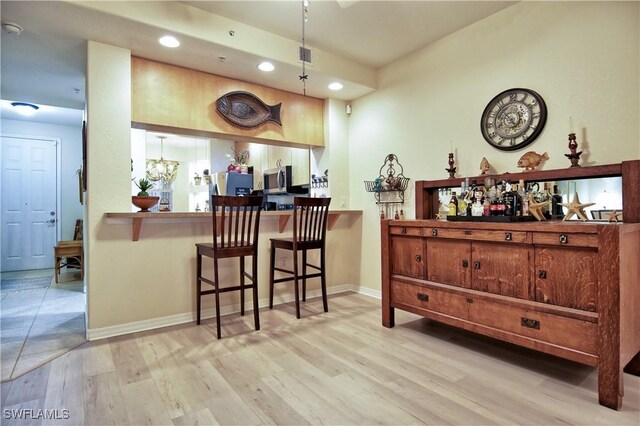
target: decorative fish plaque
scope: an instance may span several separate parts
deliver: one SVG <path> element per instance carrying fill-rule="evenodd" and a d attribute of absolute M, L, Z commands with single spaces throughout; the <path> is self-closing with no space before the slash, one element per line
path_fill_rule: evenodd
<path fill-rule="evenodd" d="M 249 129 L 257 127 L 268 121 L 272 121 L 282 126 L 280 115 L 281 103 L 273 106 L 269 106 L 256 96 L 251 93 L 243 91 L 236 91 L 225 94 L 216 100 L 216 109 L 224 118 L 232 124 L 239 127 Z"/>

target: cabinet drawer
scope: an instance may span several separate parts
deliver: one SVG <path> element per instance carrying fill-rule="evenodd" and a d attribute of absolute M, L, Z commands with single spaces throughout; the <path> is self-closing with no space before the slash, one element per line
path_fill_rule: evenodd
<path fill-rule="evenodd" d="M 424 230 L 423 236 L 430 237 L 449 238 L 473 240 L 480 241 L 489 241 L 504 242 L 523 243 L 527 242 L 527 232 L 521 231 L 507 231 L 485 230 L 456 229 L 440 228 L 432 228 L 426 227 Z"/>
<path fill-rule="evenodd" d="M 391 281 L 391 290 L 390 294 L 392 307 L 397 303 L 414 307 L 425 310 L 452 316 L 457 318 L 466 319 L 468 315 L 468 305 L 466 297 L 442 291 L 396 281 Z"/>
<path fill-rule="evenodd" d="M 540 245 L 550 245 L 580 247 L 598 247 L 598 238 L 596 234 L 570 233 L 555 233 L 533 232 L 533 243 Z"/>
<path fill-rule="evenodd" d="M 391 235 L 399 235 L 416 236 L 420 236 L 422 235 L 421 228 L 413 227 L 390 226 L 389 231 Z"/>
<path fill-rule="evenodd" d="M 469 305 L 469 320 L 476 323 L 535 339 L 544 342 L 591 354 L 597 355 L 598 330 L 597 332 L 597 323 L 514 307 L 490 301 L 474 299 Z"/>

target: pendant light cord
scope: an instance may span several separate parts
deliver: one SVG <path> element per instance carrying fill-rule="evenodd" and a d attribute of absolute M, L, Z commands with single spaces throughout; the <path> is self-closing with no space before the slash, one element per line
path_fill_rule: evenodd
<path fill-rule="evenodd" d="M 306 81 L 308 77 L 306 73 L 306 55 L 305 32 L 306 23 L 308 20 L 308 10 L 309 0 L 303 0 L 302 3 L 302 51 L 300 56 L 302 61 L 302 73 L 299 77 L 303 84 L 303 95 L 306 96 Z"/>

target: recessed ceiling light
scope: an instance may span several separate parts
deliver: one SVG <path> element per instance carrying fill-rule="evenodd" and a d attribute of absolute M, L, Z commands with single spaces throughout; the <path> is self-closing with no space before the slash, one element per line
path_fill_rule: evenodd
<path fill-rule="evenodd" d="M 21 114 L 26 116 L 30 116 L 34 114 L 39 108 L 38 106 L 30 103 L 22 102 L 12 102 L 11 104 L 17 112 Z"/>
<path fill-rule="evenodd" d="M 333 91 L 341 90 L 343 87 L 343 85 L 341 83 L 337 82 L 333 82 L 328 85 L 328 88 Z"/>
<path fill-rule="evenodd" d="M 266 61 L 259 64 L 258 67 L 261 71 L 268 72 L 274 71 L 275 67 L 271 62 L 269 62 Z"/>
<path fill-rule="evenodd" d="M 166 47 L 175 48 L 181 45 L 180 44 L 180 43 L 175 37 L 167 35 L 168 36 L 164 36 L 159 39 L 159 43 Z"/>

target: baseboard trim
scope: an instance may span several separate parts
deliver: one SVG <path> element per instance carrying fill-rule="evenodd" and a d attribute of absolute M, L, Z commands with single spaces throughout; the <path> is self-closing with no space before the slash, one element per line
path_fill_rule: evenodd
<path fill-rule="evenodd" d="M 195 321 L 195 312 L 184 313 L 149 319 L 100 328 L 88 329 L 86 334 L 87 340 L 92 341 L 143 331 L 172 326 Z M 381 292 L 349 284 L 344 285 L 332 287 L 328 289 L 328 294 L 333 294 L 351 291 L 377 298 Z M 289 303 L 294 301 L 292 294 L 287 297 L 274 297 L 274 305 Z M 225 306 L 221 308 L 221 315 L 226 315 L 239 312 L 238 306 Z M 202 315 L 203 319 L 213 318 L 216 312 L 212 308 L 203 310 Z M 307 292 L 307 298 L 321 297 L 321 292 L 318 288 L 317 290 Z M 259 300 L 259 307 L 262 308 L 268 307 L 269 303 L 268 298 Z M 252 304 L 248 296 L 249 302 L 245 303 L 245 310 L 252 310 Z"/>

